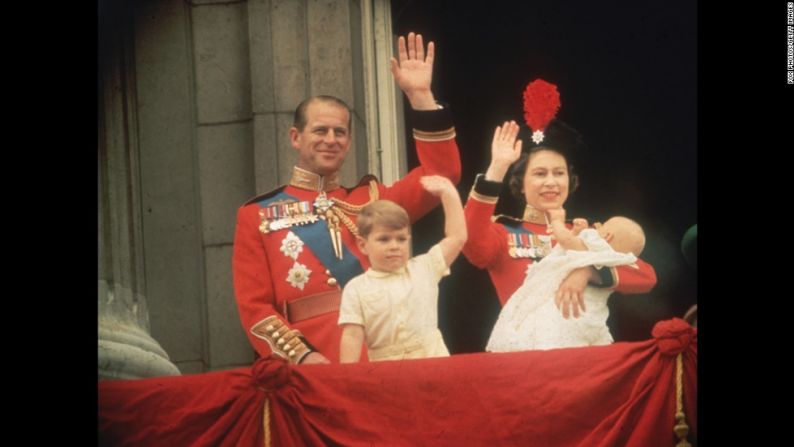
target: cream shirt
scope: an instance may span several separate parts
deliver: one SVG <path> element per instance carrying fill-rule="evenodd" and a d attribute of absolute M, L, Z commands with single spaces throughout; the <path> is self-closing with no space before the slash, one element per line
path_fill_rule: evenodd
<path fill-rule="evenodd" d="M 438 329 L 438 284 L 441 278 L 449 274 L 440 246 L 436 244 L 425 254 L 410 259 L 406 266 L 395 272 L 381 272 L 370 269 L 349 281 L 343 290 L 338 321 L 340 325 L 350 323 L 365 326 L 365 340 L 370 360 L 381 360 L 448 356 L 449 354 Z"/>

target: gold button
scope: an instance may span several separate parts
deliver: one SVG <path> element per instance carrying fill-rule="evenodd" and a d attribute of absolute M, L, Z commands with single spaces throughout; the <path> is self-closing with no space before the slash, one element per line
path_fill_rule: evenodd
<path fill-rule="evenodd" d="M 335 278 L 332 277 L 327 280 L 327 284 L 330 286 L 334 286 L 337 285 L 338 282 L 337 281 Z"/>
<path fill-rule="evenodd" d="M 325 274 L 330 276 L 331 274 L 330 270 L 326 270 L 325 273 Z"/>

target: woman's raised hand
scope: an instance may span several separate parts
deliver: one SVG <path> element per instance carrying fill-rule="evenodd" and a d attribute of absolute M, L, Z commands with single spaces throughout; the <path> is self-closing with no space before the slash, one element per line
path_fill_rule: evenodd
<path fill-rule="evenodd" d="M 487 180 L 499 182 L 503 180 L 505 175 L 511 164 L 518 160 L 521 154 L 522 141 L 516 139 L 519 129 L 518 124 L 514 121 L 506 122 L 501 126 L 497 126 L 494 133 L 491 149 L 492 155 L 491 162 L 485 176 Z"/>

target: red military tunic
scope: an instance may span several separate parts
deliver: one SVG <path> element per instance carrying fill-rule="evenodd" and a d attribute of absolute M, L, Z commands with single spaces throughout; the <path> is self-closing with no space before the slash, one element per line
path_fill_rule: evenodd
<path fill-rule="evenodd" d="M 267 342 L 251 333 L 251 327 L 269 316 L 275 315 L 293 329 L 299 330 L 310 344 L 333 363 L 338 362 L 341 330 L 337 323 L 338 309 L 293 323 L 289 322 L 284 314 L 284 303 L 322 292 L 340 290 L 351 277 L 369 267 L 368 258 L 358 250 L 354 236 L 346 225 L 340 223 L 339 230 L 345 251 L 341 260 L 334 254 L 326 220 L 272 229 L 266 233 L 260 231 L 264 215 L 278 214 L 280 204 L 297 202 L 305 207 L 314 202 L 321 192 L 296 186 L 291 184 L 252 199 L 241 207 L 238 212 L 233 255 L 233 270 L 235 294 L 242 325 L 251 343 L 260 355 L 267 356 L 272 352 Z M 414 129 L 414 137 L 420 165 L 390 187 L 377 183 L 374 177 L 366 176 L 353 188 L 327 188 L 327 198 L 341 200 L 353 207 L 363 205 L 375 198 L 370 190 L 371 180 L 378 198 L 392 200 L 405 208 L 413 223 L 437 205 L 439 201 L 424 190 L 418 180 L 424 175 L 442 175 L 456 184 L 460 180 L 461 164 L 450 113 L 446 110 L 420 113 L 414 126 L 425 130 Z M 350 221 L 356 222 L 357 214 L 346 214 Z"/>
<path fill-rule="evenodd" d="M 529 265 L 535 260 L 530 257 L 515 257 L 515 249 L 511 257 L 511 240 L 520 243 L 524 241 L 536 246 L 540 240 L 549 240 L 549 248 L 557 242 L 548 238 L 547 225 L 528 222 L 502 216 L 494 222 L 492 218 L 498 197 L 488 196 L 473 190 L 464 208 L 469 238 L 463 249 L 464 256 L 475 266 L 487 269 L 502 307 L 523 282 Z M 619 292 L 628 294 L 649 292 L 656 283 L 656 272 L 650 264 L 638 259 L 636 268 L 632 266 L 606 267 L 599 270 L 603 283 L 602 287 L 613 288 Z M 482 177 L 478 177 L 477 182 L 482 181 Z"/>

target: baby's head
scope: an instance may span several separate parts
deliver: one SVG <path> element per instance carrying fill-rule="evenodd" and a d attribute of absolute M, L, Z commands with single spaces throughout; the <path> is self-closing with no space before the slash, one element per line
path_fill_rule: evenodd
<path fill-rule="evenodd" d="M 638 257 L 644 248 L 645 242 L 645 236 L 641 226 L 632 220 L 621 216 L 616 216 L 609 219 L 602 225 L 598 228 L 598 232 L 610 245 L 616 251 L 625 253 L 630 252 Z"/>
<path fill-rule="evenodd" d="M 359 237 L 357 239 L 359 249 L 368 256 L 373 269 L 386 272 L 393 272 L 404 266 L 408 260 L 410 237 L 410 222 L 408 214 L 400 205 L 388 200 L 377 200 L 363 208 L 357 219 Z"/>

